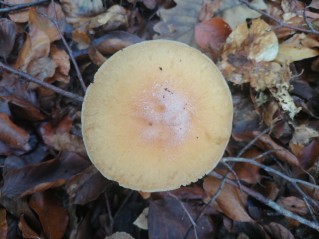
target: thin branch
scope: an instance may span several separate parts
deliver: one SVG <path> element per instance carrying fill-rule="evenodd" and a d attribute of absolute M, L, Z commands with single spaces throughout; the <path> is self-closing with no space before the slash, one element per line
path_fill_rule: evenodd
<path fill-rule="evenodd" d="M 19 76 L 26 80 L 34 83 L 51 90 L 55 92 L 56 93 L 74 100 L 79 102 L 83 102 L 83 97 L 78 95 L 64 90 L 48 83 L 40 80 L 22 71 L 18 70 L 15 69 L 10 66 L 0 62 L 0 68 Z"/>
<path fill-rule="evenodd" d="M 261 194 L 252 190 L 246 186 L 242 185 L 241 187 L 243 192 L 252 197 L 271 208 L 282 215 L 288 218 L 290 218 L 297 221 L 302 224 L 319 231 L 319 226 L 317 223 L 313 222 L 301 217 L 298 215 L 282 207 L 273 201 L 265 197 Z M 216 178 L 220 180 L 222 180 L 224 176 L 219 174 L 215 172 L 212 172 L 211 175 Z M 226 183 L 233 186 L 238 187 L 237 183 L 229 179 L 226 179 Z"/>
<path fill-rule="evenodd" d="M 179 202 L 181 206 L 187 215 L 191 223 L 193 228 L 194 228 L 195 239 L 199 239 L 198 238 L 196 227 L 197 226 L 195 221 L 193 219 L 189 212 L 183 203 L 180 199 L 170 192 L 168 194 Z"/>
<path fill-rule="evenodd" d="M 268 172 L 275 174 L 280 177 L 292 183 L 297 183 L 301 184 L 318 189 L 319 189 L 319 186 L 305 181 L 293 178 L 290 177 L 272 168 L 265 165 L 259 163 L 251 159 L 235 157 L 226 157 L 222 159 L 222 162 L 245 162 L 256 166 L 259 167 Z"/>
<path fill-rule="evenodd" d="M 12 4 L 8 5 L 9 7 L 4 8 L 0 8 L 0 13 L 6 13 L 14 11 L 23 10 L 23 9 L 39 5 L 50 2 L 48 1 L 50 0 L 39 0 L 37 1 L 28 3 L 18 4 Z M 1 0 L 1 3 L 4 4 L 6 3 L 2 3 L 2 1 Z"/>
<path fill-rule="evenodd" d="M 286 23 L 274 17 L 266 12 L 259 9 L 255 7 L 247 1 L 245 0 L 237 0 L 241 3 L 247 6 L 247 7 L 256 11 L 262 15 L 272 20 L 278 24 L 278 27 L 283 28 L 287 28 L 301 32 L 313 34 L 319 35 L 319 31 L 310 29 L 310 30 L 308 29 L 297 27 Z"/>
<path fill-rule="evenodd" d="M 76 61 L 73 55 L 73 53 L 68 44 L 66 40 L 63 35 L 58 23 L 57 11 L 56 10 L 54 0 L 51 0 L 51 2 L 54 12 L 54 19 L 53 19 L 49 16 L 43 13 L 39 12 L 39 13 L 49 19 L 55 26 L 64 45 L 70 57 L 70 59 L 73 65 L 75 70 L 81 86 L 85 94 L 87 88 L 86 87 L 83 78 Z"/>

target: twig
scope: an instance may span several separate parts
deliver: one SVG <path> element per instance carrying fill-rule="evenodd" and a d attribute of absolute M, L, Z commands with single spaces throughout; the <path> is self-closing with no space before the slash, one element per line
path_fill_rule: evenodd
<path fill-rule="evenodd" d="M 187 215 L 188 216 L 193 228 L 194 228 L 195 239 L 199 239 L 198 238 L 196 227 L 197 226 L 195 221 L 193 219 L 189 212 L 185 206 L 182 201 L 173 194 L 170 191 L 168 194 L 179 202 L 181 206 Z"/>
<path fill-rule="evenodd" d="M 248 195 L 254 198 L 260 202 L 266 205 L 282 215 L 297 221 L 302 224 L 319 231 L 319 226 L 318 224 L 301 217 L 298 215 L 282 207 L 273 201 L 265 197 L 261 194 L 252 190 L 246 186 L 242 185 L 242 191 L 246 193 Z M 219 174 L 215 172 L 212 172 L 211 175 L 216 178 L 220 180 L 222 180 L 224 176 Z M 237 183 L 229 179 L 226 179 L 226 183 L 233 186 L 238 187 Z"/>
<path fill-rule="evenodd" d="M 34 6 L 36 6 L 44 3 L 48 3 L 50 1 L 48 0 L 39 0 L 37 1 L 28 3 L 18 4 L 12 4 L 8 5 L 8 4 L 4 3 L 1 1 L 1 3 L 9 6 L 9 7 L 4 8 L 0 8 L 0 13 L 7 13 L 9 12 L 21 10 L 27 8 Z"/>
<path fill-rule="evenodd" d="M 85 94 L 87 88 L 86 87 L 83 78 L 76 61 L 73 55 L 73 53 L 68 44 L 62 33 L 58 23 L 57 12 L 55 6 L 54 0 L 51 0 L 51 3 L 53 7 L 54 13 L 54 17 L 55 19 L 50 18 L 48 15 L 41 13 L 43 15 L 49 19 L 55 26 L 64 45 L 69 55 L 75 70 L 77 75 L 80 82 L 80 84 Z"/>
<path fill-rule="evenodd" d="M 274 17 L 266 12 L 259 9 L 250 4 L 248 1 L 244 0 L 237 0 L 241 3 L 247 6 L 247 7 L 256 11 L 262 15 L 272 20 L 278 24 L 278 27 L 285 28 L 287 28 L 301 32 L 313 34 L 319 35 L 319 31 L 315 30 L 302 28 L 293 26 L 294 25 L 287 24 L 284 22 Z"/>
<path fill-rule="evenodd" d="M 222 159 L 222 162 L 245 162 L 256 166 L 261 168 L 266 171 L 277 175 L 292 183 L 298 183 L 311 187 L 315 187 L 313 188 L 319 189 L 319 186 L 305 181 L 293 178 L 290 177 L 272 168 L 265 165 L 259 163 L 251 159 L 235 157 L 226 157 Z"/>
<path fill-rule="evenodd" d="M 267 128 L 261 132 L 253 139 L 242 149 L 240 151 L 237 155 L 237 157 L 239 157 L 243 155 L 258 139 L 265 134 L 271 131 L 271 128 Z"/>
<path fill-rule="evenodd" d="M 78 95 L 64 90 L 48 83 L 40 80 L 22 71 L 18 70 L 15 69 L 10 66 L 0 62 L 0 70 L 1 68 L 5 70 L 21 77 L 28 81 L 29 81 L 56 92 L 56 93 L 74 100 L 79 102 L 83 102 L 83 97 Z"/>

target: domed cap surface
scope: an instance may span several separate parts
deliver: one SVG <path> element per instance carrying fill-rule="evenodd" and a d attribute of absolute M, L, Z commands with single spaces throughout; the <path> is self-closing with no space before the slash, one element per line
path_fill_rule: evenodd
<path fill-rule="evenodd" d="M 198 180 L 214 168 L 222 156 L 231 134 L 232 118 L 232 102 L 229 89 L 221 73 L 210 59 L 197 50 L 181 43 L 165 40 L 154 40 L 136 44 L 119 51 L 106 61 L 99 69 L 94 78 L 94 82 L 88 87 L 82 109 L 82 131 L 87 152 L 91 160 L 98 170 L 107 178 L 118 182 L 121 186 L 147 192 L 171 190 Z"/>

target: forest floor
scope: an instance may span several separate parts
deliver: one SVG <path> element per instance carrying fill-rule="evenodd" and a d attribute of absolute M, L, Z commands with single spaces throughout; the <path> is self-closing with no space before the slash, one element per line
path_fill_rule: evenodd
<path fill-rule="evenodd" d="M 277 0 L 88 0 L 73 1 L 69 0 L 5 0 L 0 2 L 0 156 L 1 169 L 0 220 L 0 238 L 96 239 L 113 238 L 157 239 L 223 238 L 246 239 L 319 238 L 319 167 L 318 160 L 319 152 L 319 1 Z M 113 54 L 127 46 L 146 40 L 168 39 L 182 42 L 201 50 L 215 62 L 227 81 L 233 97 L 234 115 L 232 134 L 224 155 L 217 168 L 197 182 L 173 191 L 156 193 L 143 193 L 121 187 L 115 182 L 104 178 L 90 162 L 83 143 L 81 131 L 81 106 L 86 89 L 91 82 L 97 69 Z M 129 233 L 121 235 L 115 232 Z"/>

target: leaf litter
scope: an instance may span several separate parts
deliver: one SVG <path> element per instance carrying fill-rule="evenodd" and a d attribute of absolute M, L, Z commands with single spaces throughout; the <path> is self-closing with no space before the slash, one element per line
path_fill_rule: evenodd
<path fill-rule="evenodd" d="M 224 179 L 214 177 L 213 173 L 197 182 L 174 191 L 148 194 L 134 192 L 120 187 L 115 183 L 104 178 L 88 160 L 81 135 L 80 105 L 71 98 L 64 98 L 53 90 L 26 81 L 23 77 L 4 71 L 0 64 L 0 128 L 1 182 L 0 238 L 17 238 L 128 238 L 252 238 L 257 235 L 261 238 L 304 238 L 310 234 L 313 238 L 319 237 L 316 225 L 318 206 L 318 181 L 319 133 L 318 83 L 319 7 L 316 1 L 283 1 L 177 0 L 71 1 L 67 0 L 47 2 L 25 7 L 18 11 L 12 10 L 13 5 L 32 4 L 25 0 L 7 0 L 0 3 L 3 10 L 0 20 L 0 63 L 29 74 L 39 80 L 68 92 L 83 93 L 77 70 L 82 75 L 85 85 L 89 85 L 98 67 L 111 55 L 129 45 L 149 39 L 168 39 L 182 42 L 197 48 L 215 61 L 225 77 L 232 91 L 234 106 L 234 119 L 232 136 L 224 156 L 252 160 L 226 164 L 220 163 L 216 170 Z M 269 202 L 275 203 L 276 207 L 269 207 Z"/>

